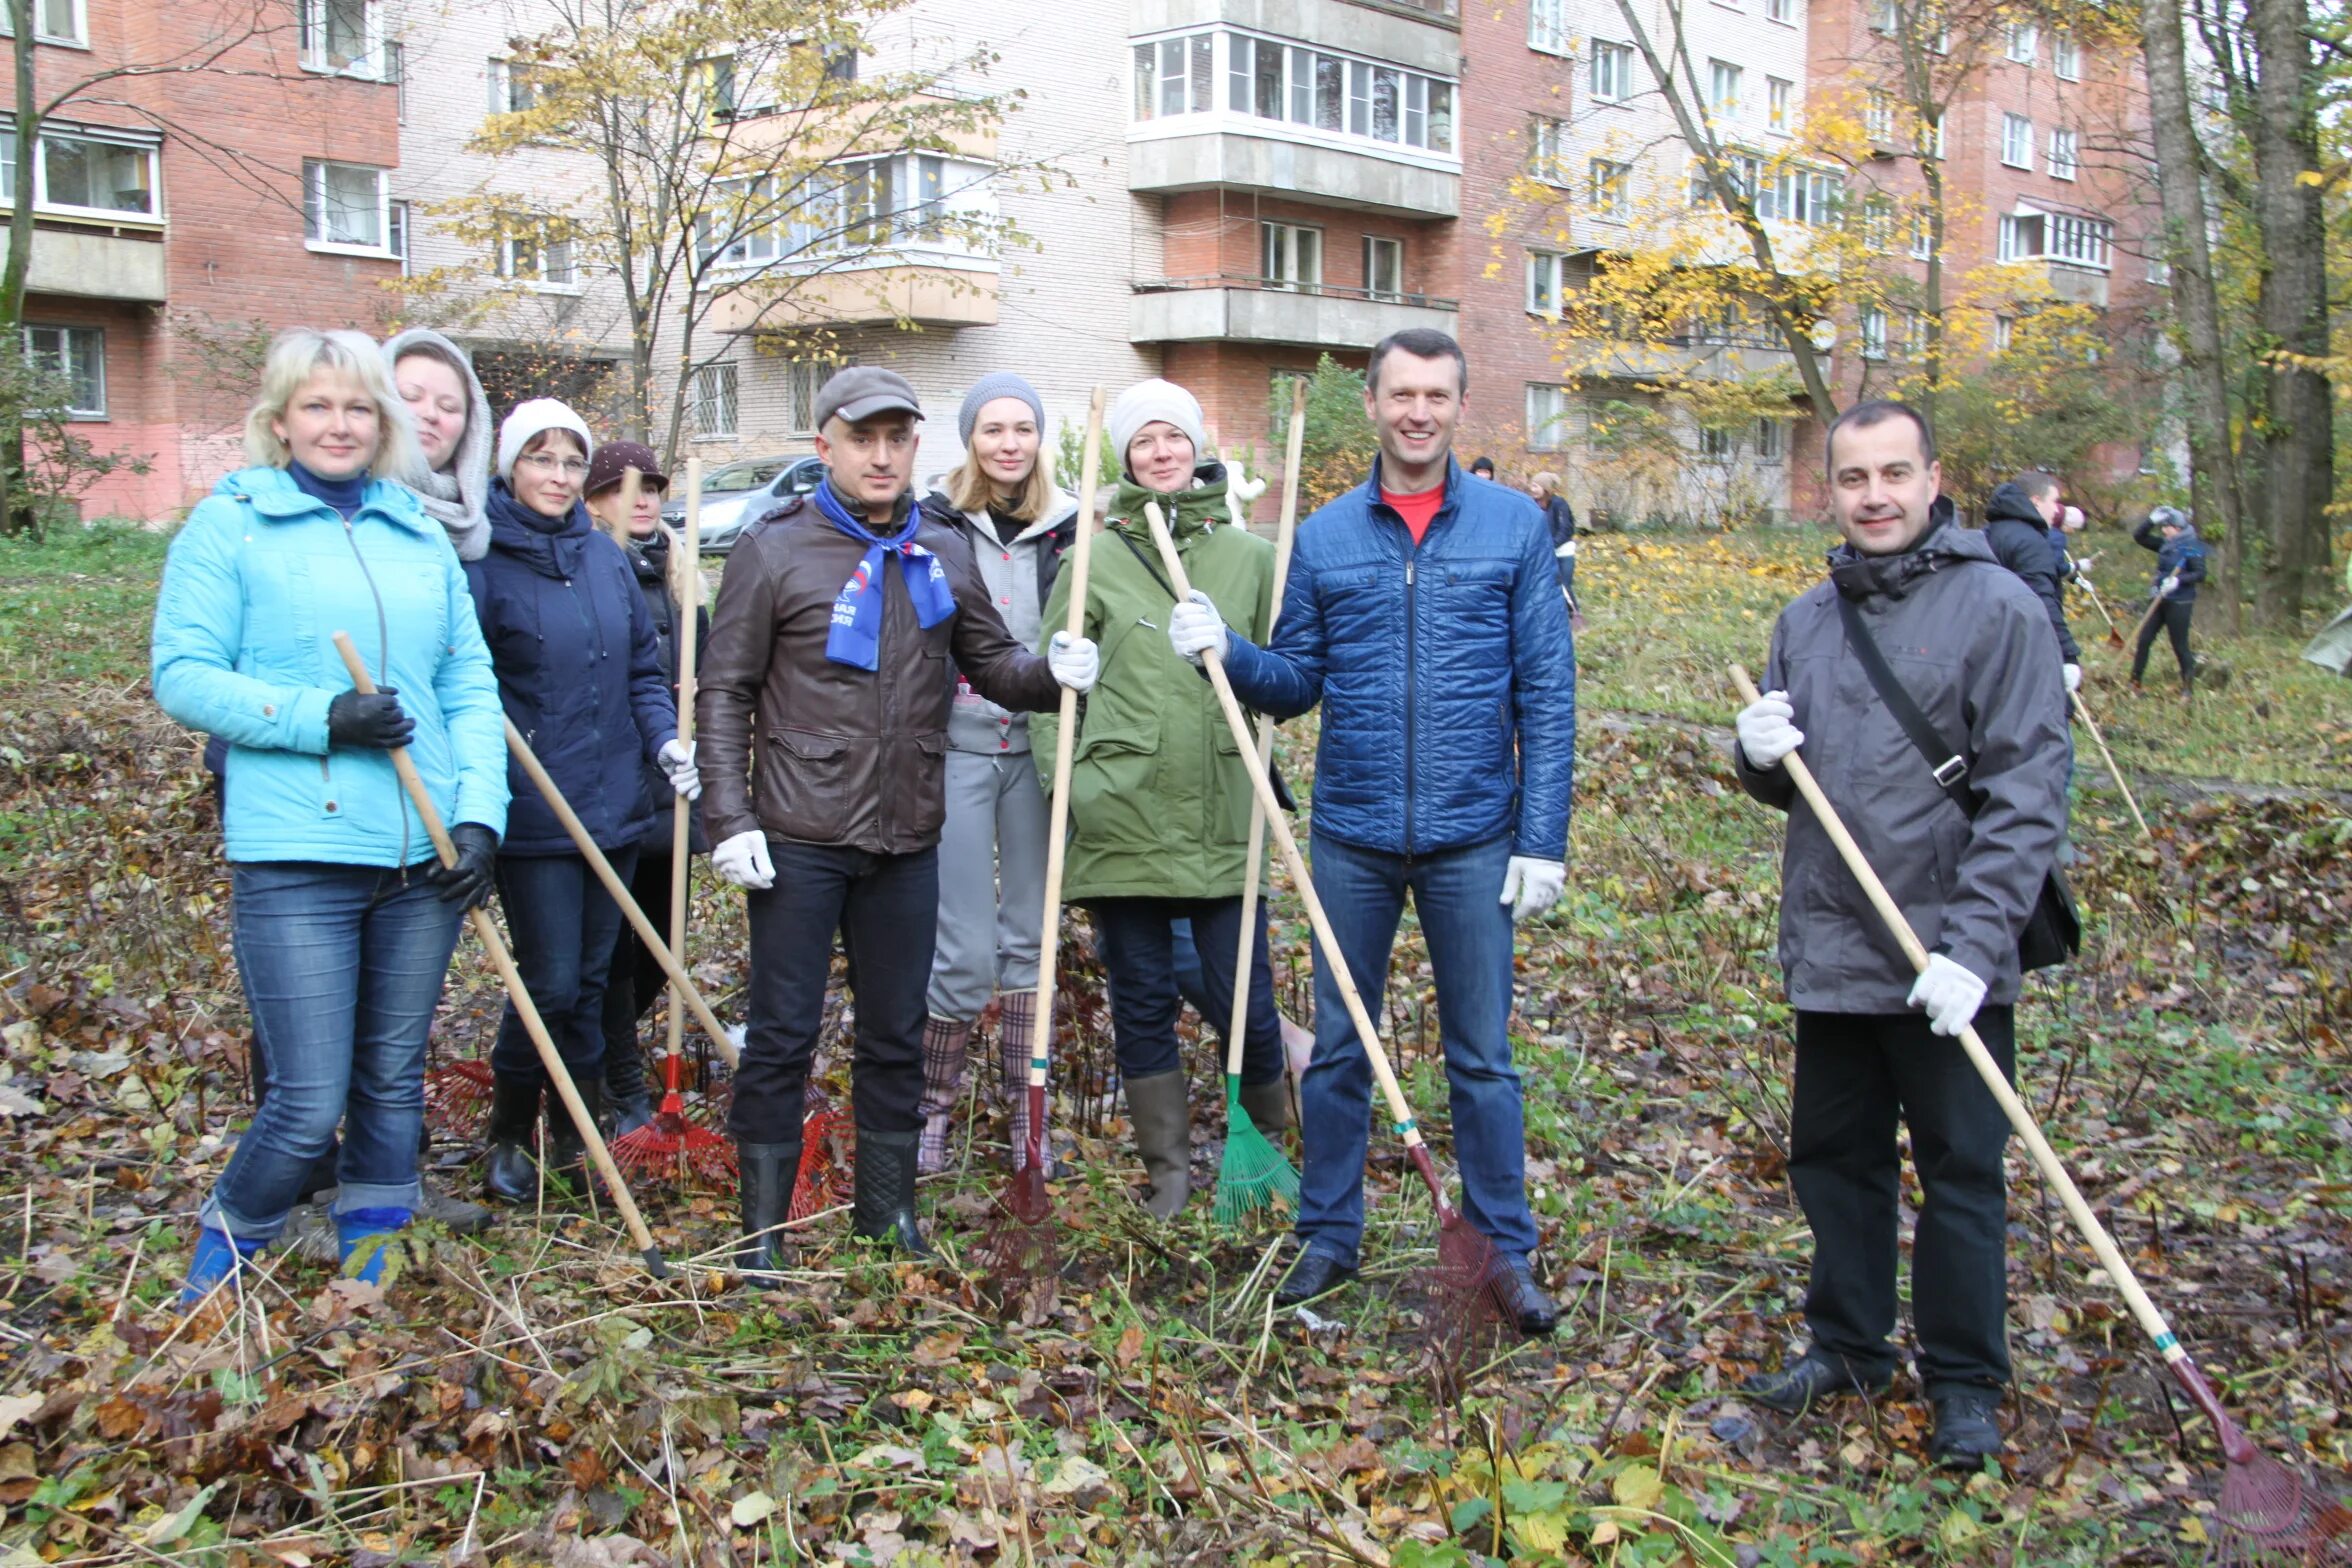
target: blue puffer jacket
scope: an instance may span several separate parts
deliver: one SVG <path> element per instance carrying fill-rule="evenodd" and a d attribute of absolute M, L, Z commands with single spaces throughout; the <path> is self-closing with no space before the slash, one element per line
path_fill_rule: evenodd
<path fill-rule="evenodd" d="M 348 527 L 330 506 L 302 492 L 283 469 L 264 467 L 231 473 L 192 513 L 171 546 L 154 617 L 151 678 L 158 702 L 176 721 L 228 741 L 225 836 L 228 858 L 238 862 L 300 861 L 391 867 L 427 862 L 434 853 L 384 750 L 329 747 L 326 709 L 352 682 L 331 637 L 347 630 L 378 683 L 396 688 L 416 727 L 410 752 L 442 819 L 505 830 L 508 793 L 495 678 L 474 618 L 465 577 L 445 531 L 405 488 L 374 481 Z"/>
<path fill-rule="evenodd" d="M 1425 854 L 1511 836 L 1515 855 L 1564 860 L 1573 771 L 1575 670 L 1571 633 L 1544 514 L 1522 493 L 1469 477 L 1449 460 L 1443 502 L 1418 548 L 1400 516 L 1381 500 L 1378 463 L 1368 484 L 1326 503 L 1300 526 L 1282 613 L 1269 649 L 1233 637 L 1226 668 L 1242 701 L 1283 720 L 1324 704 L 1313 800 L 1313 831 L 1361 847 L 1395 854 Z"/>
<path fill-rule="evenodd" d="M 560 522 L 542 518 L 517 502 L 503 481 L 494 481 L 487 506 L 492 538 L 487 555 L 464 566 L 506 711 L 600 849 L 615 849 L 636 843 L 655 823 L 642 765 L 676 735 L 675 699 L 665 679 L 656 631 L 624 550 L 596 529 L 580 503 Z M 510 764 L 511 826 L 500 853 L 527 856 L 577 853 L 577 847 L 518 764 Z"/>

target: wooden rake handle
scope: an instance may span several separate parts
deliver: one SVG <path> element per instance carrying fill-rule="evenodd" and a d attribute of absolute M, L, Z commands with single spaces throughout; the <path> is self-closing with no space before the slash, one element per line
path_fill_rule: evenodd
<path fill-rule="evenodd" d="M 2143 837 L 2152 839 L 2152 833 L 2095 720 L 2077 692 L 2069 692 L 2069 698 L 2075 712 L 2082 720 L 2092 736 L 2111 775 L 2122 793 Z"/>
<path fill-rule="evenodd" d="M 679 617 L 677 709 L 679 741 L 691 748 L 693 739 L 698 615 L 701 597 L 699 573 L 699 512 L 701 500 L 702 458 L 690 457 L 686 469 L 684 524 L 675 586 Z M 674 797 L 670 902 L 670 946 L 674 955 L 685 946 L 691 861 L 690 834 L 693 803 L 681 795 Z M 685 1005 L 679 984 L 671 981 L 666 1047 L 671 1058 L 681 1054 Z"/>
<path fill-rule="evenodd" d="M 652 1275 L 666 1279 L 669 1271 L 636 1204 L 530 996 L 493 919 L 485 908 L 476 907 L 468 913 L 538 1054 L 544 1070 L 572 1120 L 591 1159 L 605 1181 L 632 1240 Z M 455 847 L 405 745 L 389 749 L 392 764 L 445 868 L 458 863 Z M 377 689 L 348 633 L 336 631 L 332 639 L 358 691 L 370 694 Z"/>

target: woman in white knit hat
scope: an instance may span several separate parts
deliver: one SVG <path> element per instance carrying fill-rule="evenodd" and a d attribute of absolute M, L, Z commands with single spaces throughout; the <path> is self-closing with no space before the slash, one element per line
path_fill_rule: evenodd
<path fill-rule="evenodd" d="M 656 811 L 642 764 L 652 763 L 680 795 L 700 794 L 690 748 L 678 741 L 674 696 L 665 677 L 654 624 L 623 549 L 595 526 L 580 499 L 594 444 L 581 417 L 559 401 L 538 398 L 518 405 L 498 432 L 496 474 L 488 495 L 489 549 L 465 568 L 507 713 L 624 882 Z M 622 916 L 549 806 L 519 766 L 509 765 L 513 802 L 498 859 L 497 883 L 520 973 L 582 1097 L 598 1112 L 603 1090 L 602 998 Z M 528 1147 L 540 1113 L 544 1075 L 535 1050 L 510 1004 L 492 1052 L 494 1083 L 486 1190 L 494 1200 L 528 1202 L 538 1190 Z M 546 1163 L 553 1174 L 573 1175 L 582 1154 L 576 1130 L 551 1094 Z"/>

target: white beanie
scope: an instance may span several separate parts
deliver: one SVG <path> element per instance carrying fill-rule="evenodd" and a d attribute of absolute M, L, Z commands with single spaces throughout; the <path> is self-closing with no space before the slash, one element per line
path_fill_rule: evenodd
<path fill-rule="evenodd" d="M 1167 380 L 1155 378 L 1137 383 L 1122 392 L 1113 403 L 1107 419 L 1114 452 L 1123 470 L 1127 468 L 1128 450 L 1136 435 L 1148 424 L 1165 421 L 1189 437 L 1195 447 L 1196 460 L 1207 461 L 1205 419 L 1199 402 L 1189 391 Z"/>
<path fill-rule="evenodd" d="M 525 400 L 515 407 L 499 428 L 496 475 L 512 487 L 515 461 L 534 438 L 550 430 L 568 431 L 579 440 L 584 460 L 594 454 L 594 443 L 586 424 L 576 412 L 563 402 L 550 398 Z"/>

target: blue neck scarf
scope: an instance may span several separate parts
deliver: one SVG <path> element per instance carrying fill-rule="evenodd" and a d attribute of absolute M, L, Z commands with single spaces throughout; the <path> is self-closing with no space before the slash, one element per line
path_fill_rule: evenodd
<path fill-rule="evenodd" d="M 944 568 L 932 552 L 911 542 L 921 523 L 921 508 L 909 506 L 904 526 L 887 538 L 877 535 L 840 500 L 827 479 L 812 494 L 815 508 L 836 528 L 869 548 L 834 602 L 826 651 L 829 660 L 870 671 L 877 670 L 879 641 L 884 617 L 884 566 L 894 555 L 900 559 L 902 574 L 920 625 L 928 630 L 955 613 L 957 607 Z"/>

